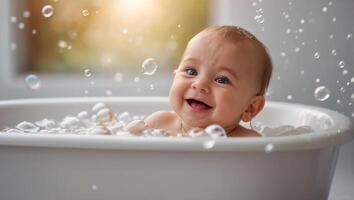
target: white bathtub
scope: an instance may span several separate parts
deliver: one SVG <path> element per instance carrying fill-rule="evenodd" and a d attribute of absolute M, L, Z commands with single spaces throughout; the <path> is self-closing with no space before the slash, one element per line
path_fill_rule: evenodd
<path fill-rule="evenodd" d="M 217 140 L 214 148 L 206 150 L 202 147 L 204 139 L 178 138 L 123 138 L 112 136 L 41 135 L 16 135 L 0 134 L 0 200 L 45 200 L 136 199 L 155 200 L 159 199 L 178 200 L 193 199 L 214 200 L 218 199 L 263 200 L 305 199 L 314 200 L 327 199 L 337 159 L 340 144 L 351 141 L 353 129 L 348 118 L 336 112 L 325 109 L 288 103 L 268 102 L 264 111 L 258 116 L 257 121 L 271 125 L 311 125 L 316 129 L 315 133 L 294 136 L 253 138 L 230 138 Z M 0 130 L 7 126 L 13 126 L 24 120 L 33 122 L 45 118 L 59 120 L 69 114 L 74 115 L 83 110 L 89 110 L 98 101 L 104 102 L 116 112 L 129 111 L 133 114 L 148 114 L 156 110 L 169 108 L 166 98 L 145 98 L 82 98 L 60 99 L 42 99 L 7 101 L 0 102 Z M 273 151 L 269 153 L 264 152 L 265 146 L 270 143 L 274 145 Z"/>

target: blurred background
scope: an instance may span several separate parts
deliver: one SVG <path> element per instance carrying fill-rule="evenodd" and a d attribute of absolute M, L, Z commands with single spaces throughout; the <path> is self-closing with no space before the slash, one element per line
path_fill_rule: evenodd
<path fill-rule="evenodd" d="M 354 122 L 354 57 L 354 12 L 354 1 L 350 0 L 333 1 L 327 0 L 298 1 L 270 0 L 191 0 L 78 0 L 74 1 L 62 0 L 1 0 L 0 8 L 0 100 L 24 98 L 112 96 L 167 96 L 172 79 L 172 70 L 178 66 L 179 60 L 189 39 L 205 27 L 212 25 L 237 25 L 245 28 L 254 34 L 268 47 L 274 63 L 274 71 L 270 87 L 266 96 L 268 100 L 299 103 L 329 108 L 345 114 Z M 354 184 L 354 142 L 342 146 L 330 198 L 338 200 L 354 199 L 354 195 L 351 189 Z"/>

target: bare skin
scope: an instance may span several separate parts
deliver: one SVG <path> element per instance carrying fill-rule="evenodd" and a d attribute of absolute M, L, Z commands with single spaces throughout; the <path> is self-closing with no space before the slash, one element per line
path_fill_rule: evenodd
<path fill-rule="evenodd" d="M 260 78 L 262 75 L 261 71 L 263 53 L 257 45 L 248 40 L 241 40 L 237 43 L 228 41 L 222 37 L 215 33 L 210 33 L 202 32 L 198 34 L 189 42 L 183 57 L 174 75 L 174 79 L 169 94 L 169 98 L 173 111 L 159 111 L 152 114 L 145 119 L 147 127 L 164 130 L 170 135 L 176 135 L 180 133 L 186 134 L 191 129 L 197 127 L 203 129 L 212 124 L 217 124 L 223 127 L 229 137 L 249 137 L 260 136 L 257 132 L 243 127 L 239 125 L 240 119 L 247 123 L 263 109 L 265 101 L 264 97 L 258 94 L 261 87 Z"/>

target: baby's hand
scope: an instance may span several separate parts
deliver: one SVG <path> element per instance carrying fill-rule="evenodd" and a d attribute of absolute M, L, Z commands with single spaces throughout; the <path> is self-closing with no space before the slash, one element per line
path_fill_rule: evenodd
<path fill-rule="evenodd" d="M 147 127 L 146 123 L 142 120 L 135 120 L 126 125 L 125 129 L 131 133 L 137 135 L 141 135 L 142 133 Z"/>

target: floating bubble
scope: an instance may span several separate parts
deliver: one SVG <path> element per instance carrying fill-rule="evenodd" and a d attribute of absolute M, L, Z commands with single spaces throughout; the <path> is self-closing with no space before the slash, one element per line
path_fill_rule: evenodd
<path fill-rule="evenodd" d="M 287 34 L 290 34 L 291 33 L 291 29 L 289 27 L 286 31 Z"/>
<path fill-rule="evenodd" d="M 123 34 L 128 34 L 129 30 L 128 32 L 128 29 L 124 28 L 122 31 Z"/>
<path fill-rule="evenodd" d="M 134 82 L 138 83 L 139 81 L 140 83 L 140 78 L 138 77 L 134 77 Z"/>
<path fill-rule="evenodd" d="M 90 69 L 85 69 L 84 71 L 84 75 L 87 77 L 91 77 L 92 74 L 91 73 Z"/>
<path fill-rule="evenodd" d="M 320 79 L 318 77 L 316 80 L 316 83 L 319 83 L 320 81 Z"/>
<path fill-rule="evenodd" d="M 110 90 L 106 90 L 105 93 L 107 96 L 111 96 L 112 95 L 112 91 Z"/>
<path fill-rule="evenodd" d="M 154 90 L 155 89 L 154 84 L 150 84 L 150 90 Z"/>
<path fill-rule="evenodd" d="M 343 76 L 348 74 L 348 70 L 343 70 L 342 73 Z"/>
<path fill-rule="evenodd" d="M 25 79 L 25 81 L 27 85 L 30 89 L 35 90 L 39 89 L 41 86 L 41 84 L 40 79 L 35 75 L 32 74 L 28 75 Z"/>
<path fill-rule="evenodd" d="M 77 118 L 84 121 L 84 120 L 88 120 L 90 117 L 89 113 L 86 111 L 82 111 L 77 114 Z"/>
<path fill-rule="evenodd" d="M 319 59 L 320 57 L 320 56 L 319 52 L 315 52 L 314 57 L 315 59 Z"/>
<path fill-rule="evenodd" d="M 82 15 L 86 17 L 87 16 L 89 15 L 89 11 L 85 9 L 83 10 L 82 11 Z"/>
<path fill-rule="evenodd" d="M 328 10 L 326 6 L 325 5 L 322 9 L 323 12 L 327 12 L 327 10 Z"/>
<path fill-rule="evenodd" d="M 123 78 L 123 74 L 119 72 L 117 72 L 116 74 L 115 72 L 114 79 L 116 82 L 121 82 Z"/>
<path fill-rule="evenodd" d="M 301 24 L 304 24 L 305 22 L 304 18 L 303 20 L 302 18 L 300 21 Z"/>
<path fill-rule="evenodd" d="M 58 43 L 58 47 L 63 49 L 67 47 L 67 45 L 66 41 L 62 40 L 59 40 Z"/>
<path fill-rule="evenodd" d="M 300 48 L 298 47 L 297 47 L 293 50 L 297 53 L 300 52 Z"/>
<path fill-rule="evenodd" d="M 207 150 L 212 149 L 215 145 L 215 141 L 213 140 L 207 140 L 203 142 L 203 148 Z"/>
<path fill-rule="evenodd" d="M 158 67 L 157 63 L 156 62 L 153 58 L 147 58 L 149 59 L 145 59 L 142 65 L 142 70 L 143 74 L 148 75 L 153 75 L 156 71 Z"/>
<path fill-rule="evenodd" d="M 345 67 L 345 62 L 344 61 L 340 61 L 339 64 L 339 66 L 341 69 Z"/>
<path fill-rule="evenodd" d="M 23 12 L 23 17 L 25 18 L 29 18 L 31 15 L 30 11 L 27 10 Z"/>
<path fill-rule="evenodd" d="M 292 100 L 293 99 L 292 95 L 288 95 L 287 98 L 288 100 Z"/>
<path fill-rule="evenodd" d="M 298 30 L 299 33 L 303 33 L 303 29 L 301 28 L 299 29 Z"/>
<path fill-rule="evenodd" d="M 177 27 L 180 28 L 181 28 L 181 24 L 178 24 Z"/>
<path fill-rule="evenodd" d="M 286 53 L 285 52 L 281 52 L 281 56 L 284 57 L 286 56 Z"/>
<path fill-rule="evenodd" d="M 37 30 L 36 29 L 32 29 L 32 33 L 34 36 L 37 32 Z"/>
<path fill-rule="evenodd" d="M 347 34 L 347 39 L 348 39 L 352 38 L 352 34 Z"/>
<path fill-rule="evenodd" d="M 11 43 L 10 45 L 10 49 L 13 51 L 15 51 L 17 48 L 17 44 L 15 43 Z"/>
<path fill-rule="evenodd" d="M 327 100 L 330 96 L 330 90 L 328 89 L 324 86 L 320 86 L 316 88 L 314 92 L 315 99 L 319 101 L 323 101 Z"/>
<path fill-rule="evenodd" d="M 332 1 L 329 1 L 328 4 L 330 6 L 334 5 L 333 4 Z"/>
<path fill-rule="evenodd" d="M 352 77 L 351 80 L 352 83 L 354 83 L 354 77 Z"/>
<path fill-rule="evenodd" d="M 224 129 L 220 125 L 214 124 L 213 125 L 209 125 L 206 129 L 205 127 L 205 132 L 211 137 L 215 139 L 218 138 L 226 138 L 227 136 L 227 135 Z"/>
<path fill-rule="evenodd" d="M 265 19 L 264 19 L 263 15 L 255 15 L 254 19 L 255 19 L 256 22 L 261 24 L 264 23 Z"/>
<path fill-rule="evenodd" d="M 332 51 L 331 49 L 331 54 L 334 56 L 338 55 L 337 54 L 336 50 L 334 48 Z"/>
<path fill-rule="evenodd" d="M 40 128 L 29 122 L 25 121 L 24 121 L 20 123 L 16 126 L 17 129 L 27 132 L 38 132 Z"/>
<path fill-rule="evenodd" d="M 333 17 L 332 20 L 333 23 L 335 23 L 337 19 L 335 18 L 337 17 Z"/>
<path fill-rule="evenodd" d="M 93 185 L 91 186 L 92 190 L 95 190 L 93 191 L 97 190 L 97 186 L 96 185 Z"/>
<path fill-rule="evenodd" d="M 302 69 L 300 72 L 301 75 L 304 75 L 305 73 L 304 69 L 303 71 Z"/>
<path fill-rule="evenodd" d="M 271 142 L 269 145 L 268 143 L 265 147 L 265 151 L 266 153 L 270 153 L 273 152 L 274 148 L 274 146 Z"/>
<path fill-rule="evenodd" d="M 49 18 L 50 17 L 54 14 L 54 10 L 53 6 L 50 5 L 46 5 L 42 7 L 42 14 L 45 18 Z"/>
<path fill-rule="evenodd" d="M 10 20 L 12 23 L 16 23 L 17 21 L 17 17 L 15 16 L 11 16 Z"/>
<path fill-rule="evenodd" d="M 332 34 L 328 36 L 330 37 L 328 38 L 333 39 L 334 37 L 334 35 Z"/>
<path fill-rule="evenodd" d="M 353 93 L 350 98 L 351 98 L 351 99 L 354 103 L 354 93 Z"/>
<path fill-rule="evenodd" d="M 18 25 L 19 29 L 24 29 L 25 28 L 25 24 L 22 22 L 21 21 Z"/>

